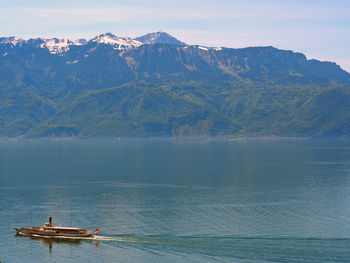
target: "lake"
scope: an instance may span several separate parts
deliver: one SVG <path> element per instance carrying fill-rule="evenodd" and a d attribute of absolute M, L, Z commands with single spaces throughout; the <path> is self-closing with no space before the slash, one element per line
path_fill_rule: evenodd
<path fill-rule="evenodd" d="M 20 262 L 326 262 L 350 262 L 350 142 L 346 140 L 251 140 L 234 141 L 203 139 L 199 140 L 132 139 L 128 140 L 56 141 L 0 141 L 0 259 L 1 263 Z M 16 236 L 13 226 L 43 225 L 51 215 L 55 225 L 72 226 L 94 230 L 97 226 L 101 231 L 97 238 L 65 241 Z"/>

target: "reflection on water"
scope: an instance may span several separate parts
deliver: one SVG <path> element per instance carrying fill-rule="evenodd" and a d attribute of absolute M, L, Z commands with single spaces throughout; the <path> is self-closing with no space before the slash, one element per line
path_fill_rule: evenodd
<path fill-rule="evenodd" d="M 139 141 L 57 143 L 45 142 L 0 145 L 0 258 L 1 262 L 166 262 L 347 262 L 350 251 L 350 146 L 345 142 L 328 141 L 230 142 L 189 143 L 170 141 Z M 90 230 L 100 228 L 100 234 L 95 238 L 86 238 L 78 240 L 37 239 L 14 237 L 13 226 L 28 226 L 30 213 L 33 225 L 41 225 L 46 218 L 52 216 L 57 227 L 71 225 Z"/>
<path fill-rule="evenodd" d="M 25 236 L 17 234 L 14 236 L 19 239 L 24 238 L 28 238 L 34 241 L 39 242 L 40 242 L 49 248 L 49 251 L 51 255 L 52 251 L 53 244 L 58 244 L 60 243 L 74 245 L 79 245 L 81 241 L 82 240 L 76 239 L 69 239 L 55 238 L 49 237 L 51 238 L 45 237 L 26 236 Z"/>

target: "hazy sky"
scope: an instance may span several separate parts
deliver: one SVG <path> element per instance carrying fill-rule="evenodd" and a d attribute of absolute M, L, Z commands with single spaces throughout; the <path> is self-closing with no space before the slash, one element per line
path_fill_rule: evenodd
<path fill-rule="evenodd" d="M 61 0 L 57 1 L 31 0 L 0 0 L 0 36 L 19 36 L 23 38 L 39 37 L 55 37 L 76 39 L 81 38 L 91 38 L 100 33 L 111 32 L 117 35 L 134 37 L 147 33 L 161 30 L 169 33 L 189 44 L 197 44 L 210 46 L 241 47 L 262 45 L 261 46 L 271 45 L 283 49 L 288 49 L 304 53 L 309 58 L 334 61 L 350 72 L 350 0 L 206 0 L 197 1 L 189 0 L 94 0 Z"/>

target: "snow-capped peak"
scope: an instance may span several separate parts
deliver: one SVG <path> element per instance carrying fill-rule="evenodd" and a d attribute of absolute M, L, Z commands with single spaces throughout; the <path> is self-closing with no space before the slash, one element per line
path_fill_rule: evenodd
<path fill-rule="evenodd" d="M 159 31 L 157 32 L 149 33 L 145 35 L 133 39 L 141 42 L 144 44 L 157 44 L 155 43 L 167 44 L 183 46 L 186 45 L 186 44 L 178 40 L 174 37 L 165 32 Z"/>
<path fill-rule="evenodd" d="M 107 34 L 102 34 L 90 40 L 92 42 L 96 42 L 102 44 L 106 44 L 113 45 L 115 49 L 122 49 L 136 47 L 137 47 L 143 44 L 142 43 L 136 40 L 126 37 L 118 37 L 110 33 L 105 33 Z"/>
<path fill-rule="evenodd" d="M 53 54 L 61 53 L 65 52 L 69 50 L 69 46 L 74 45 L 80 45 L 80 43 L 75 41 L 72 41 L 68 39 L 64 39 L 52 38 L 51 39 L 39 38 L 25 40 L 21 38 L 17 37 L 8 37 L 6 38 L 0 38 L 0 44 L 9 44 L 13 46 L 15 46 L 19 44 L 23 45 L 24 44 L 30 45 L 36 47 L 42 48 L 46 48 Z"/>
<path fill-rule="evenodd" d="M 22 42 L 25 41 L 21 38 L 17 37 L 3 37 L 1 38 L 0 39 L 0 43 L 3 44 L 8 44 L 17 45 L 17 44 Z"/>
<path fill-rule="evenodd" d="M 68 39 L 63 39 L 54 38 L 50 39 L 42 39 L 43 43 L 39 46 L 43 48 L 45 47 L 51 52 L 49 53 L 56 54 L 66 52 L 68 51 L 71 45 L 79 45 L 79 43 Z"/>
<path fill-rule="evenodd" d="M 34 38 L 26 40 L 18 37 L 6 37 L 0 38 L 0 44 L 10 45 L 12 48 L 18 45 L 27 45 L 32 46 L 38 48 L 44 48 L 48 49 L 50 53 L 55 54 L 62 54 L 70 50 L 71 47 L 80 45 L 81 46 L 89 44 L 93 44 L 98 45 L 102 44 L 107 45 L 111 45 L 114 49 L 118 50 L 127 49 L 131 48 L 138 47 L 144 44 L 152 44 L 159 43 L 177 45 L 186 45 L 178 40 L 165 32 L 158 32 L 152 33 L 136 38 L 123 37 L 119 37 L 111 33 L 106 33 L 95 37 L 88 41 L 84 39 L 80 39 L 73 41 L 68 39 L 50 38 Z"/>

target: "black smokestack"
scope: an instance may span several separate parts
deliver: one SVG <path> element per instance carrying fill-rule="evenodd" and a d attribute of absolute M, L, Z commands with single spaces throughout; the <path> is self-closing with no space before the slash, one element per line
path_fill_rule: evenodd
<path fill-rule="evenodd" d="M 52 217 L 49 217 L 49 225 L 51 228 L 52 224 Z"/>

